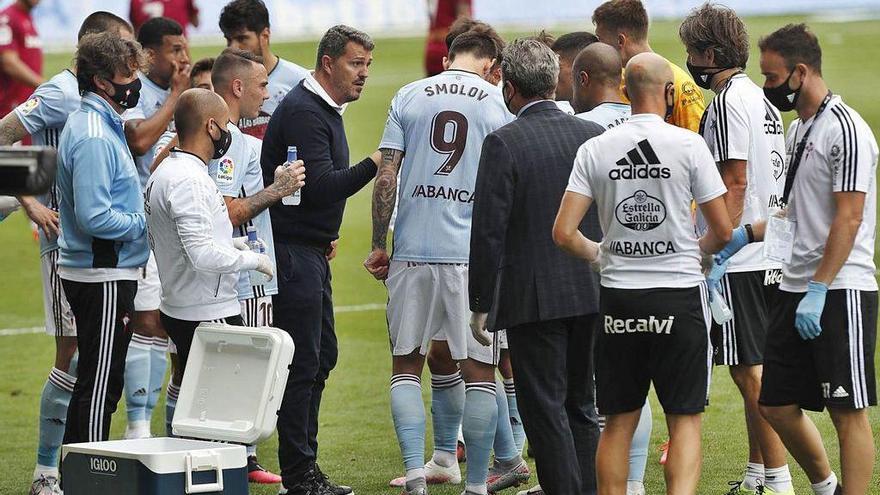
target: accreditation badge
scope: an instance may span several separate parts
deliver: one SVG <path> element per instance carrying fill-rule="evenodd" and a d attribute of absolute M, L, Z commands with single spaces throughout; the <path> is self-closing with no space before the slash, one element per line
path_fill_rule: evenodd
<path fill-rule="evenodd" d="M 788 264 L 791 260 L 796 229 L 796 222 L 787 215 L 787 209 L 783 209 L 775 214 L 768 216 L 763 243 L 763 253 L 765 257 L 773 261 Z"/>

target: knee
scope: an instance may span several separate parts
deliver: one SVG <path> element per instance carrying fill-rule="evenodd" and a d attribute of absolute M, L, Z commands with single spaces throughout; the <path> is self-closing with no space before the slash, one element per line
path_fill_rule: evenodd
<path fill-rule="evenodd" d="M 849 409 L 829 408 L 829 413 L 834 426 L 840 437 L 845 437 L 848 433 L 856 431 L 867 431 L 869 437 L 872 437 L 870 423 L 868 419 L 867 411 L 864 409 L 853 410 Z"/>
<path fill-rule="evenodd" d="M 793 419 L 800 413 L 799 409 L 795 412 L 788 407 L 779 407 L 759 405 L 759 409 L 762 417 L 775 429 L 778 429 L 777 426 Z"/>
<path fill-rule="evenodd" d="M 761 378 L 760 367 L 756 366 L 731 366 L 729 369 L 730 374 L 734 382 L 741 391 L 745 391 L 756 394 L 760 392 Z"/>
<path fill-rule="evenodd" d="M 432 374 L 439 375 L 450 375 L 455 373 L 459 370 L 457 366 L 450 356 L 443 352 L 436 350 L 434 345 L 432 345 L 426 358 L 428 367 Z"/>

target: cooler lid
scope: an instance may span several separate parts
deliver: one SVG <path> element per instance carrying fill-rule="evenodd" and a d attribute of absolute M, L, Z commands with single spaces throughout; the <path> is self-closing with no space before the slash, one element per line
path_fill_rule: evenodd
<path fill-rule="evenodd" d="M 249 444 L 253 444 L 271 435 L 275 428 L 276 414 L 285 390 L 289 366 L 292 362 L 294 346 L 291 336 L 280 329 L 268 327 L 253 328 L 203 322 L 196 328 L 172 424 L 172 430 L 176 436 Z"/>

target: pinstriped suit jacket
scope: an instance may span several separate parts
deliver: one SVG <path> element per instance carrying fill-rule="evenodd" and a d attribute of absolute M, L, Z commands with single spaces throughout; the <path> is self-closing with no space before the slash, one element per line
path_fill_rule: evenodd
<path fill-rule="evenodd" d="M 469 286 L 470 307 L 474 311 L 491 313 L 490 329 L 497 330 L 527 323 L 598 313 L 598 277 L 587 264 L 566 254 L 552 242 L 552 227 L 571 172 L 578 148 L 589 139 L 602 133 L 604 129 L 600 125 L 565 114 L 552 101 L 544 101 L 527 108 L 516 120 L 488 135 L 484 141 L 476 184 L 470 249 Z M 590 239 L 601 240 L 601 232 L 595 207 L 592 206 L 581 225 L 581 231 Z"/>

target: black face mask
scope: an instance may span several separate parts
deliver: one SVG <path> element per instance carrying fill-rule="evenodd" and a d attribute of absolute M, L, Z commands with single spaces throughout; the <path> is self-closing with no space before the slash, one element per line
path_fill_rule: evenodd
<path fill-rule="evenodd" d="M 698 86 L 704 89 L 711 90 L 711 83 L 713 76 L 720 72 L 728 69 L 730 67 L 720 67 L 698 66 L 692 64 L 688 61 L 686 64 L 687 68 L 695 82 Z M 715 72 L 707 72 L 711 70 Z"/>
<path fill-rule="evenodd" d="M 666 113 L 664 119 L 668 121 L 673 115 L 675 101 L 674 90 L 674 83 L 668 83 L 665 88 L 665 94 L 667 95 L 666 106 Z M 672 97 L 670 102 L 668 95 L 672 87 Z"/>
<path fill-rule="evenodd" d="M 112 85 L 114 89 L 114 95 L 111 96 L 105 92 L 112 100 L 120 106 L 127 109 L 134 108 L 137 104 L 139 100 L 142 84 L 139 78 L 136 78 L 135 80 L 127 84 L 120 84 L 116 83 L 111 80 L 109 81 Z"/>
<path fill-rule="evenodd" d="M 231 146 L 232 140 L 231 132 L 227 131 L 217 124 L 217 127 L 220 133 L 220 137 L 216 139 L 209 135 L 212 141 L 214 148 L 212 159 L 218 159 L 224 156 Z"/>
<path fill-rule="evenodd" d="M 767 88 L 763 88 L 764 94 L 768 101 L 772 104 L 779 110 L 783 112 L 794 110 L 800 94 L 802 86 L 794 90 L 789 87 L 789 82 L 794 72 L 793 68 L 786 80 L 781 84 L 775 87 Z"/>
<path fill-rule="evenodd" d="M 502 87 L 502 98 L 506 108 L 507 108 L 508 112 L 514 115 L 516 115 L 516 113 L 511 110 L 510 104 L 512 101 L 512 96 L 508 100 L 505 90 L 506 85 Z"/>

